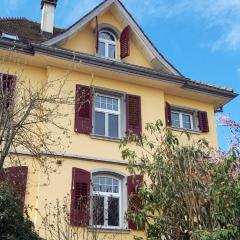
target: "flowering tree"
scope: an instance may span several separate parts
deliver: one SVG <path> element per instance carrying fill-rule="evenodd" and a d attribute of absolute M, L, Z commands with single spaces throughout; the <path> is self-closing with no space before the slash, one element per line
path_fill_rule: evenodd
<path fill-rule="evenodd" d="M 223 127 L 225 128 L 223 129 L 228 129 L 230 133 L 229 135 L 231 136 L 227 137 L 226 137 L 229 144 L 230 148 L 236 148 L 239 152 L 240 150 L 240 123 L 237 122 L 233 120 L 228 116 L 218 116 L 217 118 L 217 122 L 218 126 Z"/>
<path fill-rule="evenodd" d="M 137 211 L 128 211 L 128 217 L 138 226 L 146 225 L 148 239 L 155 240 L 163 239 L 170 240 L 225 240 L 240 239 L 240 186 L 239 163 L 239 154 L 236 148 L 232 148 L 230 152 L 226 154 L 215 152 L 210 148 L 206 140 L 202 139 L 197 142 L 192 141 L 190 137 L 186 132 L 188 140 L 184 145 L 181 140 L 182 136 L 177 136 L 168 129 L 164 128 L 161 121 L 158 121 L 154 124 L 146 124 L 146 133 L 139 136 L 131 135 L 121 143 L 122 154 L 123 158 L 129 161 L 129 170 L 131 174 L 140 174 L 144 176 L 144 182 L 139 191 L 139 196 L 142 201 L 143 208 Z"/>

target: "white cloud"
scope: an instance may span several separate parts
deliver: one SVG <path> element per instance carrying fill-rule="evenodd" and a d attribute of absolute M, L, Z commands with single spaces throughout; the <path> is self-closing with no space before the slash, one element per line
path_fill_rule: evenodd
<path fill-rule="evenodd" d="M 162 18 L 166 18 L 181 17 L 185 14 L 189 15 L 191 19 L 200 19 L 204 23 L 207 28 L 217 28 L 219 34 L 219 38 L 215 42 L 212 47 L 213 50 L 217 50 L 220 48 L 229 49 L 233 50 L 240 49 L 240 0 L 174 0 L 171 1 L 167 0 L 148 0 L 143 2 L 144 8 L 143 6 L 142 16 L 147 17 Z M 131 3 L 136 0 L 129 0 Z"/>

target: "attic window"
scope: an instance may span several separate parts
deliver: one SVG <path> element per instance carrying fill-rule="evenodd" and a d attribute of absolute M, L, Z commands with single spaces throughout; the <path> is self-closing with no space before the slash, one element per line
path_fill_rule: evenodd
<path fill-rule="evenodd" d="M 115 59 L 116 57 L 116 37 L 110 32 L 106 30 L 104 30 L 99 33 L 99 47 L 98 54 L 99 56 L 108 58 Z"/>
<path fill-rule="evenodd" d="M 3 32 L 1 35 L 1 37 L 7 39 L 15 41 L 19 40 L 18 36 L 13 34 L 5 33 Z"/>

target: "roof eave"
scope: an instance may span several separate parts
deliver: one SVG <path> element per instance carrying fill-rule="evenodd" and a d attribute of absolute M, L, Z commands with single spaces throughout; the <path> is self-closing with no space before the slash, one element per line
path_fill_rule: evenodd
<path fill-rule="evenodd" d="M 145 77 L 156 80 L 161 81 L 165 81 L 171 84 L 180 84 L 183 89 L 187 89 L 197 91 L 201 93 L 209 94 L 223 97 L 229 99 L 227 103 L 239 95 L 232 90 L 210 86 L 209 85 L 197 82 L 185 77 L 168 74 L 151 69 L 133 65 L 111 60 L 105 59 L 95 56 L 87 54 L 72 51 L 56 47 L 48 46 L 38 43 L 25 44 L 18 42 L 9 41 L 0 39 L 0 48 L 10 51 L 15 51 L 26 54 L 34 55 L 35 53 L 39 53 L 63 59 L 67 61 L 81 62 L 83 64 L 91 65 L 96 67 L 100 67 L 112 70 L 119 71 L 126 73 L 126 72 L 137 76 Z"/>

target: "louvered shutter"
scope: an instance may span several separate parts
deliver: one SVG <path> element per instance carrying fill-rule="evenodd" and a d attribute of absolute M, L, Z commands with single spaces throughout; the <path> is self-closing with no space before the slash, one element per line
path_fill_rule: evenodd
<path fill-rule="evenodd" d="M 126 94 L 126 121 L 127 133 L 131 133 L 133 134 L 140 135 L 142 131 L 141 109 L 141 97 L 139 96 Z"/>
<path fill-rule="evenodd" d="M 121 57 L 122 59 L 129 56 L 130 54 L 130 35 L 131 31 L 130 26 L 127 26 L 122 32 L 120 38 L 120 43 Z"/>
<path fill-rule="evenodd" d="M 167 126 L 171 126 L 172 125 L 171 112 L 171 106 L 167 101 L 165 104 L 165 112 L 166 124 Z"/>
<path fill-rule="evenodd" d="M 71 225 L 85 227 L 89 225 L 90 213 L 90 172 L 83 170 L 84 169 L 73 168 L 72 171 L 72 178 L 71 199 L 71 206 L 70 221 Z"/>
<path fill-rule="evenodd" d="M 128 194 L 128 201 L 129 207 L 128 205 L 128 210 L 132 212 L 137 212 L 143 209 L 143 206 L 142 201 L 139 196 L 138 193 L 139 189 L 143 183 L 143 176 L 141 175 L 137 175 L 135 176 L 130 176 L 127 178 Z M 136 230 L 143 230 L 144 228 L 144 226 L 140 227 L 138 227 L 134 224 L 132 220 L 130 220 L 129 219 L 128 224 L 129 229 Z"/>
<path fill-rule="evenodd" d="M 4 74 L 0 74 L 1 88 L 1 92 L 2 96 L 5 100 L 5 107 L 8 108 L 12 104 L 14 91 L 15 89 L 16 81 L 16 77 L 12 75 Z"/>
<path fill-rule="evenodd" d="M 75 109 L 75 132 L 87 134 L 90 134 L 92 131 L 92 91 L 91 87 L 80 85 L 76 85 L 76 90 Z"/>
<path fill-rule="evenodd" d="M 209 132 L 209 128 L 208 117 L 207 112 L 203 111 L 199 111 L 198 114 L 199 126 L 199 130 L 206 133 L 207 132 Z"/>
<path fill-rule="evenodd" d="M 95 31 L 96 35 L 96 53 L 98 53 L 99 47 L 99 27 L 98 22 L 98 18 L 96 15 L 96 27 Z"/>
<path fill-rule="evenodd" d="M 21 200 L 20 210 L 23 212 L 24 208 L 25 197 L 26 193 L 27 179 L 28 171 L 28 167 L 22 166 L 20 167 L 12 167 L 4 169 L 3 174 L 3 178 L 5 183 L 6 183 L 13 187 L 13 189 L 15 189 Z"/>

